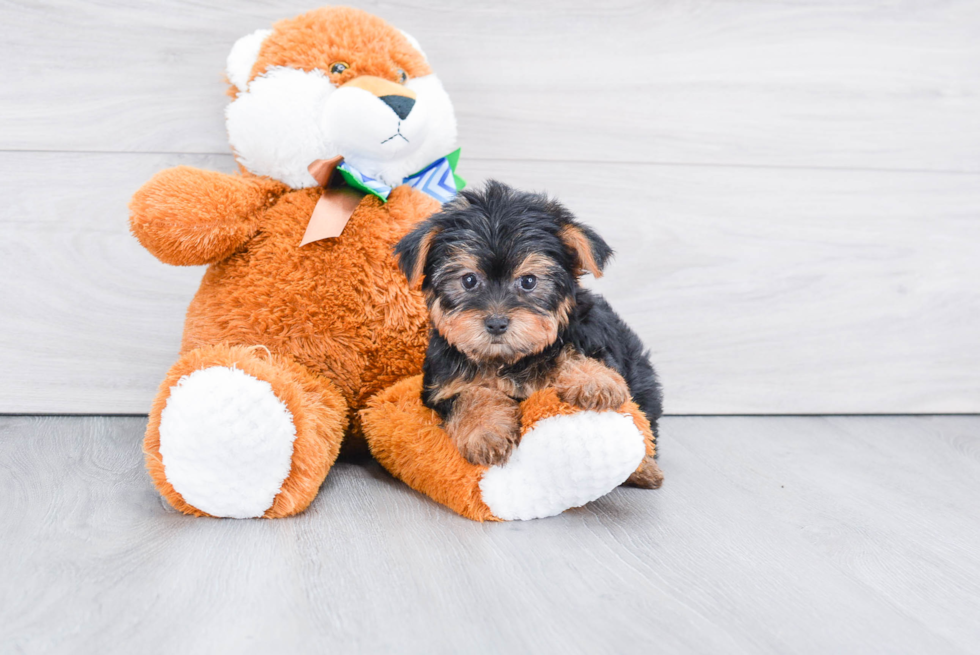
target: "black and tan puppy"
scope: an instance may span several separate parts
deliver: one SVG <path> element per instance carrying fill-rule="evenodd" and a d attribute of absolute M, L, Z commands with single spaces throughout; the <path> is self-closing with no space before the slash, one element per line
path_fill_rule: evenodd
<path fill-rule="evenodd" d="M 603 298 L 580 287 L 577 278 L 587 271 L 598 277 L 613 251 L 595 232 L 580 223 L 558 202 L 492 181 L 481 191 L 466 191 L 402 239 L 395 248 L 402 269 L 413 285 L 421 278 L 433 325 L 424 366 L 423 402 L 438 413 L 461 454 L 474 464 L 491 465 L 504 463 L 519 438 L 519 402 L 538 389 L 554 386 L 562 400 L 588 410 L 614 410 L 632 397 L 651 423 L 655 439 L 662 410 L 661 391 L 647 354 L 635 333 L 618 317 Z M 653 489 L 659 486 L 663 476 L 653 459 L 649 457 L 628 482 Z"/>

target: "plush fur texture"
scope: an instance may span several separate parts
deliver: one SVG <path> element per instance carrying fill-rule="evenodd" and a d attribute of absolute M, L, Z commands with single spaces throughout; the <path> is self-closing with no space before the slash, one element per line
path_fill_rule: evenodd
<path fill-rule="evenodd" d="M 374 397 L 362 413 L 363 428 L 372 454 L 389 472 L 412 488 L 468 518 L 479 521 L 497 520 L 482 499 L 479 486 L 485 467 L 474 465 L 465 460 L 441 428 L 439 417 L 421 404 L 421 376 L 415 376 L 401 381 Z"/>
<path fill-rule="evenodd" d="M 305 509 L 335 458 L 342 439 L 349 450 L 365 449 L 357 412 L 374 393 L 420 370 L 427 338 L 426 312 L 422 295 L 409 288 L 394 259 L 391 247 L 419 222 L 440 207 L 435 200 L 406 186 L 393 189 L 386 204 L 371 195 L 361 201 L 340 237 L 299 246 L 320 192 L 277 168 L 281 162 L 305 174 L 312 157 L 330 151 L 307 152 L 290 140 L 303 135 L 277 133 L 271 128 L 293 129 L 313 115 L 319 121 L 330 114 L 326 106 L 309 107 L 310 96 L 282 98 L 268 124 L 246 117 L 234 127 L 251 138 L 272 138 L 274 155 L 265 178 L 249 173 L 248 156 L 263 157 L 261 151 L 235 149 L 244 173 L 234 176 L 181 166 L 160 172 L 138 191 L 131 202 L 131 229 L 140 242 L 162 261 L 177 265 L 210 265 L 188 310 L 179 360 L 168 375 L 155 402 L 145 442 L 148 466 L 161 493 L 181 511 L 203 515 L 168 484 L 159 450 L 159 420 L 173 385 L 202 367 L 236 367 L 269 384 L 293 415 L 297 431 L 292 472 L 265 516 L 282 516 Z M 399 121 L 392 108 L 365 87 L 419 98 L 409 117 L 423 104 L 423 92 L 407 89 L 410 82 L 420 83 L 432 73 L 422 55 L 402 33 L 363 11 L 328 7 L 276 25 L 271 32 L 251 36 L 232 50 L 228 72 L 239 101 L 276 102 L 276 89 L 258 90 L 270 70 L 305 81 L 323 79 L 337 96 L 344 83 L 383 112 L 384 120 Z M 455 123 L 446 97 L 442 122 L 427 150 L 380 153 L 412 168 L 411 157 L 440 157 L 455 148 Z M 328 388 L 322 400 L 295 390 L 310 386 Z M 328 65 L 342 57 L 348 66 L 342 74 L 330 74 Z M 330 447 L 310 447 L 324 439 Z M 336 128 L 351 131 L 349 122 Z"/>
<path fill-rule="evenodd" d="M 317 190 L 286 191 L 272 207 L 264 208 L 266 196 L 256 197 L 256 207 L 243 216 L 246 227 L 223 231 L 228 204 L 212 205 L 210 217 L 200 203 L 185 202 L 190 197 L 206 198 L 216 196 L 214 181 L 224 184 L 237 178 L 191 169 L 162 172 L 134 196 L 132 229 L 143 245 L 166 261 L 197 264 L 216 260 L 215 252 L 233 251 L 231 255 L 211 264 L 187 312 L 181 352 L 216 344 L 261 345 L 292 359 L 335 384 L 353 411 L 364 406 L 365 399 L 394 382 L 420 370 L 427 337 L 426 312 L 421 294 L 409 289 L 391 254 L 392 245 L 419 221 L 439 208 L 435 200 L 406 186 L 394 189 L 387 204 L 370 195 L 363 199 L 340 237 L 298 247 L 319 194 Z M 170 217 L 194 216 L 199 222 L 186 229 L 180 220 L 165 221 Z M 181 193 L 169 194 L 169 182 L 179 176 Z"/>
<path fill-rule="evenodd" d="M 268 382 L 272 390 L 289 412 L 295 428 L 290 476 L 283 482 L 271 506 L 262 515 L 268 518 L 287 516 L 302 511 L 311 502 L 338 454 L 348 421 L 347 405 L 340 393 L 333 384 L 286 357 L 271 353 L 267 348 L 219 345 L 213 345 L 186 351 L 166 375 L 151 409 L 144 445 L 147 468 L 158 490 L 173 507 L 185 513 L 201 516 L 210 515 L 188 503 L 169 481 L 166 474 L 166 462 L 160 451 L 160 431 L 161 421 L 172 391 L 185 376 L 214 367 L 237 368 L 253 378 Z"/>
<path fill-rule="evenodd" d="M 511 422 L 502 419 L 516 410 L 516 403 L 545 388 L 554 387 L 563 401 L 588 410 L 614 410 L 632 397 L 650 420 L 654 439 L 662 404 L 657 378 L 639 339 L 601 297 L 579 287 L 578 278 L 585 270 L 599 275 L 613 251 L 593 230 L 577 222 L 563 206 L 540 195 L 518 192 L 498 182 L 489 182 L 483 191 L 467 191 L 405 237 L 396 248 L 402 269 L 414 284 L 421 275 L 433 326 L 425 361 L 423 401 L 443 418 L 446 429 L 465 457 L 474 463 L 488 465 L 504 463 L 516 439 L 507 433 Z M 497 420 L 483 420 L 489 411 Z"/>
<path fill-rule="evenodd" d="M 238 92 L 246 90 L 252 75 L 252 69 L 258 58 L 264 40 L 272 33 L 272 29 L 260 29 L 239 39 L 233 46 L 227 58 L 226 65 L 226 75 L 229 83 L 233 85 L 235 90 L 230 91 L 233 95 Z"/>
<path fill-rule="evenodd" d="M 142 245 L 163 262 L 174 265 L 200 265 L 217 263 L 229 257 L 245 244 L 259 229 L 264 212 L 290 189 L 286 185 L 267 178 L 234 176 L 183 166 L 178 166 L 158 173 L 135 194 L 130 204 L 130 228 Z"/>
<path fill-rule="evenodd" d="M 508 476 L 508 492 L 531 501 L 527 496 L 543 493 L 557 495 L 546 502 L 546 511 L 535 515 L 497 516 L 485 502 L 481 485 L 489 467 L 473 464 L 462 456 L 440 424 L 440 417 L 421 402 L 422 376 L 415 376 L 401 381 L 374 397 L 362 411 L 364 432 L 373 455 L 388 471 L 411 487 L 467 518 L 478 521 L 492 521 L 516 518 L 539 518 L 581 504 L 610 490 L 623 481 L 624 476 L 614 480 L 602 492 L 583 500 L 577 483 L 587 486 L 594 476 L 590 465 L 605 434 L 592 434 L 590 439 L 576 441 L 552 459 L 519 463 L 527 468 L 522 474 L 519 468 Z M 582 410 L 562 401 L 553 388 L 537 391 L 520 404 L 520 435 L 526 435 L 538 426 L 556 418 L 567 421 L 558 430 L 558 434 L 589 428 L 578 420 Z M 646 460 L 652 461 L 656 452 L 649 423 L 635 403 L 627 402 L 617 410 L 629 418 L 645 444 Z M 578 472 L 563 489 L 539 482 L 549 479 L 547 469 L 554 468 L 558 479 L 569 467 Z M 516 448 L 519 453 L 522 446 L 519 442 Z"/>
<path fill-rule="evenodd" d="M 172 388 L 160 421 L 160 455 L 165 464 L 166 479 L 186 502 L 209 514 L 237 518 L 260 518 L 271 506 L 291 471 L 293 448 L 296 432 L 292 415 L 267 381 L 253 377 L 237 367 L 211 366 L 184 376 Z"/>
<path fill-rule="evenodd" d="M 526 520 L 556 515 L 568 508 L 581 506 L 606 494 L 624 481 L 642 460 L 645 450 L 644 438 L 628 415 L 616 412 L 599 412 L 585 411 L 571 416 L 556 416 L 543 419 L 521 437 L 520 445 L 505 464 L 492 467 L 485 472 L 480 484 L 483 499 L 495 516 L 508 520 Z"/>
<path fill-rule="evenodd" d="M 229 55 L 227 74 L 233 99 L 225 114 L 230 142 L 242 167 L 253 173 L 277 179 L 295 188 L 316 186 L 306 167 L 312 161 L 341 155 L 359 171 L 393 186 L 456 148 L 456 123 L 451 101 L 413 38 L 372 15 L 347 7 L 325 7 L 289 20 L 279 21 L 271 32 L 261 31 L 242 38 Z M 408 115 L 398 115 L 383 98 L 394 96 L 410 98 Z"/>
<path fill-rule="evenodd" d="M 340 237 L 299 246 L 319 193 L 305 169 L 312 159 L 335 153 L 330 129 L 373 139 L 393 126 L 414 140 L 416 149 L 377 151 L 373 142 L 341 153 L 369 175 L 371 157 L 387 159 L 390 169 L 378 158 L 378 177 L 406 175 L 455 149 L 455 122 L 447 99 L 413 40 L 363 11 L 330 7 L 276 25 L 271 32 L 252 34 L 234 47 L 227 64 L 233 102 L 228 117 L 229 134 L 243 172 L 233 176 L 180 166 L 157 174 L 135 194 L 131 204 L 131 230 L 144 246 L 165 263 L 209 266 L 188 309 L 180 356 L 159 387 L 144 441 L 147 467 L 158 490 L 177 509 L 188 514 L 207 515 L 182 496 L 167 479 L 167 463 L 160 449 L 162 417 L 174 388 L 189 375 L 215 368 L 238 370 L 271 389 L 279 403 L 269 404 L 277 416 L 284 406 L 295 429 L 289 473 L 263 517 L 291 516 L 309 506 L 341 448 L 362 442 L 361 412 L 378 392 L 387 389 L 362 415 L 376 455 L 394 474 L 465 515 L 482 521 L 495 518 L 480 497 L 479 482 L 483 469 L 467 463 L 447 440 L 432 412 L 422 405 L 411 377 L 420 374 L 428 335 L 428 314 L 423 295 L 408 285 L 393 256 L 392 246 L 440 206 L 432 198 L 405 186 L 393 189 L 386 205 L 372 195 L 363 198 Z M 424 117 L 416 140 L 410 120 L 397 127 L 398 114 L 375 93 L 395 93 L 416 100 L 408 117 Z M 376 134 L 352 129 L 351 120 L 367 120 L 364 101 L 392 122 Z M 331 105 L 346 87 L 353 104 Z M 173 419 L 190 418 L 180 408 L 182 401 L 170 406 Z M 527 400 L 523 416 L 548 415 L 551 404 L 536 415 Z M 221 400 L 221 392 L 195 401 L 194 406 Z M 242 423 L 222 436 L 233 439 L 235 430 L 256 429 Z M 331 127 L 321 123 L 329 116 L 344 118 Z M 347 68 L 330 72 L 341 57 Z M 378 81 L 351 83 L 368 76 Z M 228 512 L 247 514 L 234 506 Z"/>

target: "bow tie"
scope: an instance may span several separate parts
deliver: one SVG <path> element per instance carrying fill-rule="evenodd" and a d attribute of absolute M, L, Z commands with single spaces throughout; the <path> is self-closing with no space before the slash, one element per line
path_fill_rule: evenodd
<path fill-rule="evenodd" d="M 429 195 L 441 203 L 445 203 L 452 199 L 458 191 L 465 187 L 465 181 L 455 173 L 460 153 L 460 148 L 448 155 L 433 162 L 418 172 L 404 178 L 400 184 L 408 185 Z M 349 186 L 369 194 L 375 195 L 385 202 L 393 188 L 376 179 L 361 173 L 346 161 L 342 161 L 337 168 Z"/>
<path fill-rule="evenodd" d="M 309 167 L 309 171 L 322 189 L 321 196 L 316 205 L 300 245 L 340 235 L 364 194 L 371 194 L 386 202 L 393 188 L 378 180 L 364 174 L 339 157 L 328 160 L 315 160 Z M 429 195 L 441 203 L 450 201 L 459 190 L 465 187 L 465 181 L 454 173 L 461 150 L 457 150 L 431 163 L 420 171 L 403 179 L 402 184 L 410 186 Z M 339 172 L 347 184 L 339 186 L 330 183 L 335 172 Z"/>

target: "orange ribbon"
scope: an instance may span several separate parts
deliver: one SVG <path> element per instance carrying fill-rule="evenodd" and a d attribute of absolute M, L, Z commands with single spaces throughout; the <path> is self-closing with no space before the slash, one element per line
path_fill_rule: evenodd
<path fill-rule="evenodd" d="M 354 211 L 365 194 L 346 185 L 331 185 L 337 167 L 343 160 L 342 155 L 333 158 L 316 160 L 309 165 L 308 170 L 323 191 L 315 206 L 300 246 L 323 239 L 339 237 Z"/>

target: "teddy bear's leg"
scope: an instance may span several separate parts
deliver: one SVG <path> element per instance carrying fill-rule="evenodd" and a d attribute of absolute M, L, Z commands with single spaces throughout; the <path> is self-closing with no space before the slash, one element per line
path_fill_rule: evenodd
<path fill-rule="evenodd" d="M 240 518 L 289 516 L 308 507 L 336 458 L 348 420 L 347 404 L 335 386 L 292 360 L 269 353 L 265 348 L 216 345 L 185 352 L 164 379 L 152 408 L 144 442 L 147 468 L 159 492 L 177 509 L 188 514 Z"/>
<path fill-rule="evenodd" d="M 488 468 L 471 464 L 461 456 L 440 426 L 439 417 L 421 403 L 421 376 L 405 379 L 374 397 L 362 414 L 363 428 L 374 457 L 394 475 L 413 488 L 473 520 L 507 520 L 540 518 L 555 515 L 599 498 L 627 480 L 655 451 L 648 421 L 632 402 L 625 403 L 619 411 L 597 412 L 581 410 L 561 401 L 553 388 L 538 392 L 522 403 L 522 438 L 505 464 Z"/>

